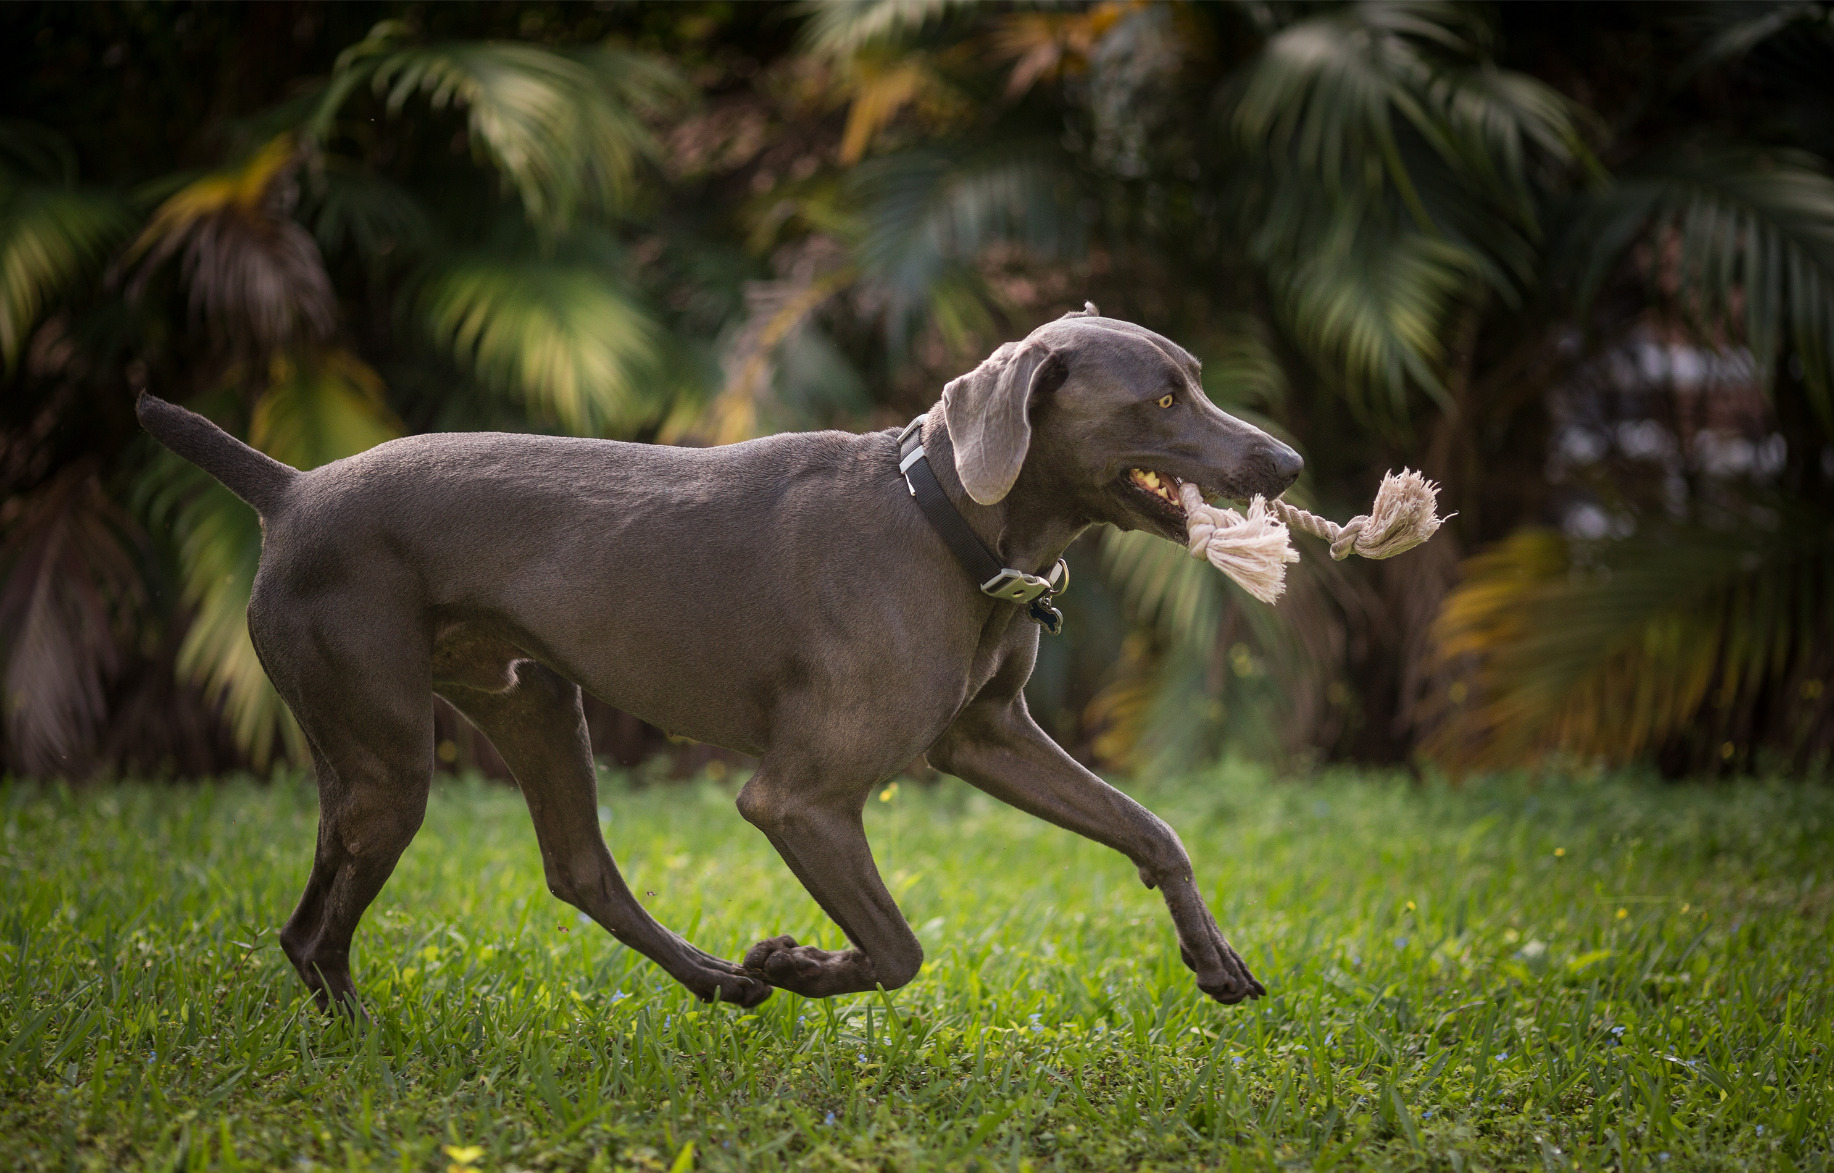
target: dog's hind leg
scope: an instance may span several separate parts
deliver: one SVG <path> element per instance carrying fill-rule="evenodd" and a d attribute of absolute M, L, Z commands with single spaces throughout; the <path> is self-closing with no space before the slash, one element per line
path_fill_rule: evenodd
<path fill-rule="evenodd" d="M 263 660 L 311 742 L 320 795 L 320 818 L 313 868 L 298 906 L 280 935 L 283 948 L 322 1006 L 337 1001 L 356 1014 L 362 1012 L 348 964 L 351 940 L 360 919 L 387 880 L 424 818 L 432 765 L 432 696 L 423 659 L 418 675 L 408 668 L 393 676 L 326 661 L 313 665 L 308 688 L 296 662 L 280 663 L 270 654 Z"/>
<path fill-rule="evenodd" d="M 427 643 L 417 637 L 413 618 L 341 601 L 335 619 L 326 607 L 315 622 L 297 600 L 282 608 L 263 598 L 257 580 L 257 598 L 249 609 L 249 630 L 268 674 L 306 733 L 319 783 L 319 835 L 306 888 L 281 934 L 281 947 L 322 1006 L 338 1003 L 361 1015 L 355 983 L 350 980 L 350 936 L 420 828 L 433 772 L 433 696 Z"/>
<path fill-rule="evenodd" d="M 753 1007 L 769 996 L 772 988 L 736 965 L 703 952 L 656 922 L 636 899 L 621 876 L 599 830 L 597 788 L 579 687 L 533 661 L 520 661 L 515 668 L 513 685 L 498 692 L 442 681 L 437 689 L 488 737 L 509 766 L 525 796 L 537 832 L 547 882 L 554 895 L 585 912 L 621 942 L 647 956 L 699 997 Z"/>

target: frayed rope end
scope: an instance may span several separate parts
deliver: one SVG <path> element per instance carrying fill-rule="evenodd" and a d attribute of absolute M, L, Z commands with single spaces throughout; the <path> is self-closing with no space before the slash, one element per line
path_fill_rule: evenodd
<path fill-rule="evenodd" d="M 1383 480 L 1370 513 L 1355 519 L 1343 527 L 1343 535 L 1352 537 L 1346 553 L 1352 551 L 1364 558 L 1375 560 L 1390 558 L 1425 543 L 1445 521 L 1436 514 L 1438 485 L 1417 472 L 1404 468 L 1401 474 L 1388 473 Z M 1337 551 L 1341 536 L 1332 542 L 1333 557 L 1340 559 L 1345 556 Z"/>

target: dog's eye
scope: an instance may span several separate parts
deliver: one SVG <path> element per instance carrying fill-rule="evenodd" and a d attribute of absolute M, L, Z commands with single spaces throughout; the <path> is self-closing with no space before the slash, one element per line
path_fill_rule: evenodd
<path fill-rule="evenodd" d="M 1157 401 L 1158 406 L 1162 408 L 1168 408 L 1173 405 L 1175 398 L 1172 394 L 1168 393 L 1159 398 Z"/>

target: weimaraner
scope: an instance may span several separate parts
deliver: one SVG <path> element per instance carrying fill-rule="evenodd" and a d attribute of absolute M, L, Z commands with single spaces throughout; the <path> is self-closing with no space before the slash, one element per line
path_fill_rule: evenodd
<path fill-rule="evenodd" d="M 918 756 L 1009 804 L 1123 852 L 1166 901 L 1185 962 L 1206 994 L 1228 1004 L 1265 992 L 1215 925 L 1179 838 L 1167 824 L 1080 765 L 1033 722 L 1023 696 L 1041 634 L 1025 607 L 984 593 L 928 520 L 901 470 L 899 433 L 803 432 L 702 449 L 516 434 L 427 434 L 400 439 L 304 473 L 268 458 L 191 412 L 143 394 L 137 415 L 159 441 L 209 472 L 260 513 L 265 539 L 247 615 L 254 648 L 309 741 L 322 799 L 316 853 L 303 896 L 280 936 L 284 950 L 319 1000 L 361 1013 L 348 963 L 353 931 L 422 823 L 433 764 L 433 695 L 445 697 L 491 740 L 518 780 L 531 812 L 550 889 L 704 999 L 755 1006 L 778 987 L 813 997 L 901 987 L 919 972 L 923 949 L 880 879 L 862 825 L 863 806 L 872 790 Z M 1292 449 L 1213 406 L 1200 387 L 1198 361 L 1170 340 L 1089 308 L 1041 327 L 951 382 L 921 421 L 921 445 L 944 494 L 998 559 L 1033 582 L 1085 529 L 1100 522 L 1183 541 L 1179 481 L 1231 499 L 1282 493 L 1303 465 Z M 834 952 L 771 937 L 735 963 L 707 954 L 653 920 L 625 884 L 602 838 L 581 688 L 665 730 L 756 756 L 761 763 L 736 800 L 853 946 Z"/>

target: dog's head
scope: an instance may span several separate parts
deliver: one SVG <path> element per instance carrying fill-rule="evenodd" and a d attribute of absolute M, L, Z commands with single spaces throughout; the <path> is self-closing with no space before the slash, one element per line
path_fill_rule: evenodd
<path fill-rule="evenodd" d="M 1214 406 L 1201 389 L 1198 361 L 1177 344 L 1137 325 L 1099 316 L 1092 306 L 1036 329 L 1025 341 L 1003 345 L 973 371 L 946 385 L 942 405 L 953 445 L 957 475 L 971 498 L 989 505 L 1008 495 L 1028 461 L 1049 468 L 1044 478 L 1058 491 L 1075 494 L 1077 507 L 1090 519 L 1153 532 L 1182 543 L 1186 524 L 1177 486 L 1192 482 L 1208 497 L 1277 496 L 1295 481 L 1304 462 L 1289 446 Z"/>

